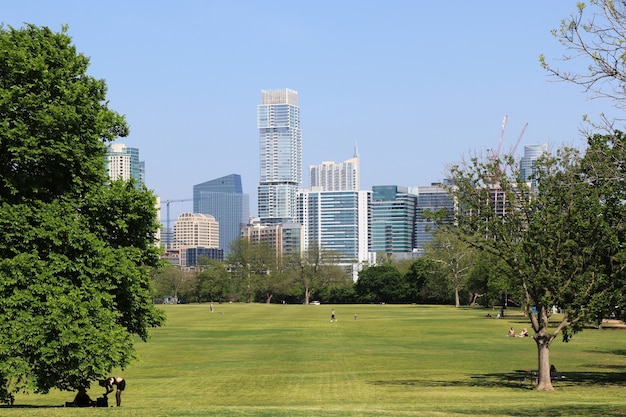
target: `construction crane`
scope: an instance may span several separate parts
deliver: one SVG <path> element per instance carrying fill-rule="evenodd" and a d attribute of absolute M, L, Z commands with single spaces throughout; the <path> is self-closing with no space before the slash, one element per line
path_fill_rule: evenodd
<path fill-rule="evenodd" d="M 186 202 L 194 200 L 190 198 L 187 199 L 186 199 L 165 200 L 166 210 L 166 215 L 167 235 L 166 248 L 170 250 L 170 239 L 171 235 L 170 220 L 170 203 Z"/>
<path fill-rule="evenodd" d="M 491 151 L 491 155 L 488 158 L 493 162 L 497 161 L 499 159 L 504 135 L 507 122 L 508 118 L 508 115 L 505 115 L 502 122 L 501 133 L 498 146 L 497 151 Z"/>
<path fill-rule="evenodd" d="M 501 133 L 498 146 L 497 151 L 491 150 L 491 154 L 487 157 L 491 162 L 495 162 L 500 160 L 500 154 L 502 147 L 503 139 L 507 122 L 508 120 L 508 115 L 505 115 L 502 122 Z M 515 144 L 511 150 L 508 154 L 510 156 L 514 156 L 515 152 L 528 126 L 528 123 L 526 123 L 523 128 Z M 502 167 L 498 166 L 498 170 L 500 174 L 505 173 L 506 167 L 503 170 Z"/>

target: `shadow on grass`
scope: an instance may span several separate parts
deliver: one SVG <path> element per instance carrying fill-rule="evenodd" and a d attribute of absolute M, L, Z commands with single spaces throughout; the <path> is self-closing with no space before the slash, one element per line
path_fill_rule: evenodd
<path fill-rule="evenodd" d="M 386 386 L 425 387 L 483 387 L 487 388 L 498 387 L 509 387 L 517 389 L 534 389 L 536 382 L 535 378 L 513 373 L 493 373 L 489 374 L 484 374 L 472 375 L 471 377 L 457 380 L 424 380 L 416 379 L 394 380 L 381 380 L 369 382 L 373 385 Z M 626 372 L 573 372 L 564 374 L 563 379 L 553 381 L 554 388 L 564 388 L 568 386 L 574 386 L 578 387 L 585 386 L 626 387 Z M 616 369 L 614 366 L 610 369 Z M 624 366 L 619 368 L 623 370 Z"/>
<path fill-rule="evenodd" d="M 49 409 L 66 408 L 62 405 L 57 406 L 43 405 L 31 405 L 19 404 L 16 404 L 12 405 L 0 405 L 0 409 Z"/>

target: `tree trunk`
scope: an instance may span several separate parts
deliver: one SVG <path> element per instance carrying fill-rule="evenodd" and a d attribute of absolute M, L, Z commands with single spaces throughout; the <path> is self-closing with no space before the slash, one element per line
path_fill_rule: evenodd
<path fill-rule="evenodd" d="M 270 304 L 273 297 L 273 294 L 267 294 L 266 297 L 266 303 L 269 304 Z"/>
<path fill-rule="evenodd" d="M 554 391 L 551 381 L 550 371 L 549 350 L 549 337 L 535 335 L 535 340 L 537 344 L 538 352 L 538 368 L 537 375 L 538 381 L 535 389 L 541 391 Z"/>
<path fill-rule="evenodd" d="M 455 307 L 460 307 L 460 302 L 459 289 L 457 288 L 455 288 Z"/>

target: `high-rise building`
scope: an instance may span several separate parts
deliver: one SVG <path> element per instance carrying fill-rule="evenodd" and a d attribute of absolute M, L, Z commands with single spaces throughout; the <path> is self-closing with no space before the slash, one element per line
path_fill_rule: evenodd
<path fill-rule="evenodd" d="M 414 230 L 417 196 L 409 193 L 407 187 L 393 186 L 373 186 L 372 191 L 372 200 L 371 241 L 370 252 L 390 254 L 398 258 L 412 256 L 414 241 Z"/>
<path fill-rule="evenodd" d="M 290 223 L 294 222 L 296 215 L 296 195 L 302 180 L 302 136 L 298 103 L 298 92 L 288 89 L 262 91 L 262 103 L 257 106 L 257 123 L 259 131 L 260 159 L 260 180 L 258 188 L 258 213 L 261 224 L 271 224 Z"/>
<path fill-rule="evenodd" d="M 538 158 L 547 153 L 548 153 L 548 144 L 538 144 L 534 145 L 524 145 L 524 155 L 520 161 L 520 174 L 523 179 L 528 182 L 531 182 L 531 185 L 534 189 L 535 183 L 535 179 L 531 177 L 536 173 L 536 169 L 535 164 Z"/>
<path fill-rule="evenodd" d="M 298 222 L 303 225 L 304 245 L 305 251 L 315 245 L 320 249 L 332 251 L 339 255 L 339 264 L 352 274 L 353 279 L 356 280 L 358 272 L 364 263 L 369 262 L 369 249 L 370 239 L 369 232 L 370 212 L 369 212 L 371 192 L 367 191 L 317 191 L 301 190 L 298 195 Z"/>
<path fill-rule="evenodd" d="M 128 182 L 131 178 L 137 181 L 139 187 L 145 183 L 145 162 L 139 160 L 139 149 L 128 147 L 124 144 L 119 143 L 117 144 L 112 144 L 108 147 L 105 162 L 106 168 L 110 178 L 114 180 L 120 179 Z"/>
<path fill-rule="evenodd" d="M 212 180 L 199 184 L 193 186 L 193 207 L 194 213 L 201 213 L 213 216 L 218 222 L 220 226 L 219 247 L 224 250 L 224 253 L 228 253 L 231 242 L 239 237 L 243 226 L 247 224 L 249 216 L 249 195 L 243 194 L 242 187 L 241 176 L 237 174 L 233 174 Z"/>
<path fill-rule="evenodd" d="M 432 220 L 423 218 L 425 210 L 436 212 L 443 210 L 445 213 L 444 221 L 453 222 L 454 214 L 454 202 L 445 186 L 439 183 L 433 183 L 428 186 L 421 186 L 409 188 L 409 193 L 417 196 L 415 223 L 415 238 L 414 249 L 417 255 L 423 254 L 425 243 L 432 241 L 432 233 L 437 227 L 436 222 Z"/>
<path fill-rule="evenodd" d="M 173 245 L 174 249 L 191 246 L 197 247 L 216 248 L 219 246 L 219 224 L 213 216 L 197 213 L 182 213 L 174 223 L 174 233 L 175 237 Z"/>
<path fill-rule="evenodd" d="M 257 221 L 253 221 L 242 229 L 242 236 L 252 243 L 257 244 L 263 244 L 274 248 L 275 254 L 278 258 L 290 253 L 299 253 L 302 249 L 302 225 L 285 223 L 274 225 L 262 225 Z"/>
<path fill-rule="evenodd" d="M 360 186 L 359 173 L 359 159 L 356 146 L 355 148 L 353 158 L 347 160 L 341 163 L 336 163 L 332 161 L 323 162 L 319 165 L 314 165 L 310 166 L 310 187 L 312 191 L 358 191 Z"/>

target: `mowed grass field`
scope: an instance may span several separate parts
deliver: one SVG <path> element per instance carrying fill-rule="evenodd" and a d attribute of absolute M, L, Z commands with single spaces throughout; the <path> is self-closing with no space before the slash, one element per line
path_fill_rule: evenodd
<path fill-rule="evenodd" d="M 47 395 L 17 395 L 15 407 L 0 409 L 2 416 L 409 416 L 626 416 L 626 330 L 611 328 L 585 330 L 568 343 L 557 340 L 551 348 L 552 361 L 567 379 L 555 383 L 555 393 L 535 392 L 531 383 L 508 378 L 518 369 L 536 369 L 537 348 L 532 338 L 510 338 L 506 336 L 509 327 L 514 326 L 517 332 L 528 325 L 521 315 L 498 319 L 484 317 L 488 311 L 483 309 L 414 305 L 309 305 L 215 304 L 215 313 L 210 313 L 208 304 L 163 306 L 168 318 L 165 326 L 154 330 L 148 343 L 137 342 L 139 359 L 126 370 L 113 372 L 128 380 L 121 408 L 61 409 L 60 404 L 73 399 L 73 393 L 55 391 Z M 100 396 L 104 389 L 93 385 L 89 393 L 93 399 Z M 335 308 L 338 322 L 330 323 L 331 308 Z"/>

